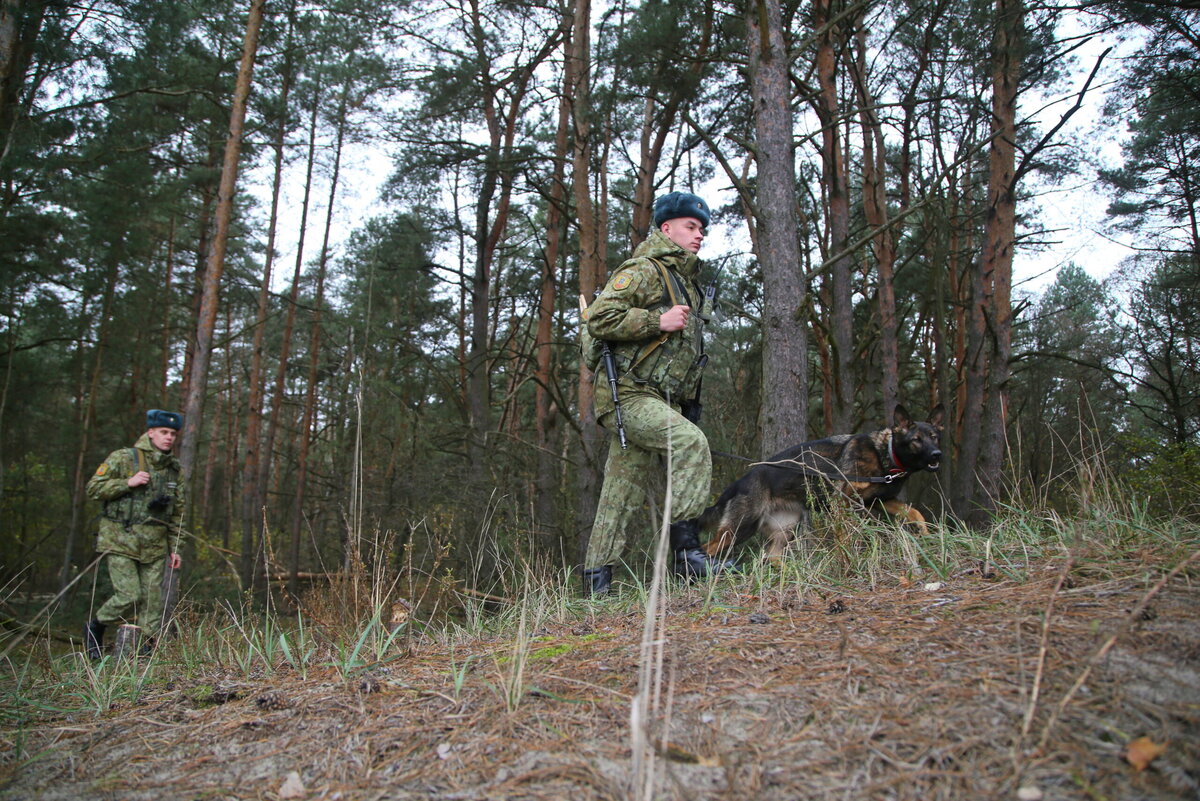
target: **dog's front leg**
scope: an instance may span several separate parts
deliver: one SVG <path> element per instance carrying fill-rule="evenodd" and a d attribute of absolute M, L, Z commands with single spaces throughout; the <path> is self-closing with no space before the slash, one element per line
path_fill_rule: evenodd
<path fill-rule="evenodd" d="M 895 516 L 904 518 L 907 522 L 916 524 L 921 536 L 927 536 L 929 532 L 924 516 L 915 508 L 896 499 L 892 499 L 883 502 L 884 508 L 891 514 Z"/>
<path fill-rule="evenodd" d="M 774 563 L 782 560 L 789 544 L 795 536 L 797 525 L 805 520 L 804 513 L 802 509 L 791 509 L 789 510 L 779 510 L 769 516 L 763 521 L 762 528 L 767 539 L 767 550 L 765 556 L 766 560 Z"/>
<path fill-rule="evenodd" d="M 788 544 L 791 538 L 791 534 L 790 529 L 778 526 L 772 526 L 767 533 L 768 546 L 766 556 L 767 561 L 773 563 L 777 563 L 782 560 Z"/>
<path fill-rule="evenodd" d="M 702 546 L 707 555 L 711 557 L 718 557 L 730 549 L 734 544 L 736 539 L 736 535 L 733 529 L 727 526 L 721 526 L 710 540 Z"/>

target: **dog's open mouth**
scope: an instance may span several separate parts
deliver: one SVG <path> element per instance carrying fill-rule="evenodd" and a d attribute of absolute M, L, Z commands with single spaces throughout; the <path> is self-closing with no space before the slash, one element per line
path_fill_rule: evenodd
<path fill-rule="evenodd" d="M 940 461 L 934 461 L 927 464 L 926 466 L 926 470 L 935 472 L 939 470 L 940 465 Z"/>

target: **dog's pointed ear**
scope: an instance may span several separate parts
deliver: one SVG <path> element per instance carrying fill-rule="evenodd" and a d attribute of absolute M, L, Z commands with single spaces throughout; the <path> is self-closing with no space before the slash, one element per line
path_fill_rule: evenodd
<path fill-rule="evenodd" d="M 945 409 L 943 404 L 939 402 L 931 411 L 929 423 L 939 430 L 942 430 L 945 416 Z"/>
<path fill-rule="evenodd" d="M 893 413 L 893 427 L 899 429 L 908 429 L 912 424 L 912 420 L 908 412 L 902 404 L 897 404 Z"/>

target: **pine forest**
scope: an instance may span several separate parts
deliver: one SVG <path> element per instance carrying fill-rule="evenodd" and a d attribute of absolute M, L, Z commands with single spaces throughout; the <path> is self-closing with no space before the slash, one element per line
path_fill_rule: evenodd
<path fill-rule="evenodd" d="M 1200 9 L 1186 0 L 325 0 L 0 0 L 0 672 L 0 798 L 1194 798 L 1198 788 L 1196 584 L 1200 571 Z M 763 559 L 764 536 L 741 544 L 712 582 L 672 582 L 662 559 L 671 517 L 666 469 L 644 476 L 647 500 L 607 601 L 589 599 L 585 559 L 615 432 L 595 411 L 610 382 L 584 358 L 584 310 L 655 229 L 655 202 L 673 191 L 698 195 L 711 209 L 696 282 L 707 297 L 700 424 L 712 453 L 711 502 L 753 465 L 800 442 L 886 429 L 902 418 L 941 424 L 940 469 L 912 471 L 897 520 L 849 505 L 809 506 L 785 560 Z M 180 414 L 181 566 L 163 585 L 176 629 L 140 662 L 82 657 L 78 630 L 112 589 L 97 537 L 103 511 L 88 485 L 148 430 L 148 409 Z M 171 770 L 124 757 L 142 746 L 170 756 Z M 229 757 L 197 756 L 238 741 Z"/>

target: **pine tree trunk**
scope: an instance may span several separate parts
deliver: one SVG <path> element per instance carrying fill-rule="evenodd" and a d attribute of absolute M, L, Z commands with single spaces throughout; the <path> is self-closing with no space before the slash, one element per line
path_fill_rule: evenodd
<path fill-rule="evenodd" d="M 988 204 L 986 210 L 983 268 L 991 294 L 987 309 L 991 352 L 987 398 L 983 421 L 983 441 L 980 453 L 980 508 L 990 513 L 1000 498 L 1003 473 L 1006 468 L 1008 384 L 1010 375 L 1012 310 L 1011 303 L 1012 269 L 1016 224 L 1016 118 L 1025 10 L 1023 0 L 996 0 L 996 28 L 993 49 L 992 134 L 989 157 Z"/>
<path fill-rule="evenodd" d="M 878 232 L 872 241 L 877 273 L 877 300 L 879 311 L 880 338 L 879 344 L 882 412 L 889 424 L 893 410 L 899 402 L 899 363 L 894 276 L 895 249 L 893 235 L 889 227 L 886 190 L 886 160 L 882 125 L 874 110 L 875 100 L 867 88 L 866 59 L 866 31 L 859 27 L 857 38 L 858 50 L 858 81 L 863 139 L 862 165 L 864 214 L 868 224 Z"/>
<path fill-rule="evenodd" d="M 32 62 L 36 41 L 40 35 L 48 3 L 44 0 L 0 0 L 0 163 L 4 162 L 9 154 L 13 134 L 20 116 L 21 97 L 29 67 Z"/>
<path fill-rule="evenodd" d="M 970 272 L 969 307 L 963 369 L 964 389 L 962 403 L 962 421 L 959 451 L 955 475 L 956 485 L 956 515 L 965 520 L 978 520 L 978 514 L 976 490 L 980 457 L 982 428 L 989 354 L 986 345 L 986 312 L 990 294 L 982 262 L 976 258 L 971 265 Z"/>
<path fill-rule="evenodd" d="M 560 259 L 565 217 L 563 210 L 566 201 L 565 168 L 569 145 L 570 107 L 565 76 L 563 91 L 559 104 L 552 173 L 548 199 L 546 244 L 543 257 L 541 290 L 534 347 L 536 358 L 535 414 L 537 457 L 535 484 L 535 523 L 544 541 L 559 545 L 558 499 L 558 460 L 552 446 L 556 415 L 550 390 L 553 383 L 553 347 L 552 340 L 557 291 L 557 270 Z"/>
<path fill-rule="evenodd" d="M 235 193 L 243 129 L 265 0 L 252 0 L 234 94 L 216 211 L 216 228 L 206 264 L 202 297 L 195 338 L 195 350 L 191 370 L 179 456 L 185 476 L 190 476 L 197 451 L 206 394 L 207 373 L 211 355 L 211 343 L 218 309 L 219 293 Z"/>
<path fill-rule="evenodd" d="M 498 107 L 500 87 L 492 82 L 488 58 L 479 39 L 482 34 L 478 6 L 474 10 L 475 18 L 478 76 L 483 94 L 483 114 L 489 136 L 482 180 L 476 201 L 475 216 L 475 263 L 470 289 L 470 333 L 466 364 L 468 392 L 467 403 L 471 427 L 468 451 L 472 463 L 479 467 L 488 464 L 486 438 L 491 426 L 490 367 L 488 356 L 490 341 L 488 318 L 491 297 L 493 256 L 496 242 L 490 238 L 495 225 L 489 221 L 494 211 L 497 225 L 508 213 L 501 183 L 505 180 L 501 165 L 502 123 Z"/>
<path fill-rule="evenodd" d="M 197 222 L 198 237 L 196 251 L 196 263 L 190 293 L 190 302 L 191 320 L 199 321 L 203 294 L 203 285 L 210 245 L 210 231 L 212 220 L 213 193 L 209 181 L 205 180 L 200 188 L 201 198 L 201 207 Z M 185 339 L 184 350 L 184 359 L 180 385 L 180 398 L 184 405 L 190 396 L 191 375 L 195 359 L 196 341 L 195 337 L 190 335 Z M 215 166 L 215 155 L 206 164 L 206 170 Z"/>
<path fill-rule="evenodd" d="M 579 241 L 579 292 L 590 302 L 605 273 L 605 266 L 600 257 L 600 243 L 602 232 L 591 196 L 589 183 L 592 148 L 590 73 L 590 0 L 574 0 L 571 41 L 566 54 L 566 79 L 572 110 L 573 132 L 573 157 L 572 180 Z M 599 477 L 598 463 L 602 441 L 599 427 L 595 419 L 592 394 L 592 373 L 580 360 L 578 392 L 578 402 L 582 452 L 577 477 L 578 503 L 577 529 L 580 533 L 579 552 L 581 556 L 585 553 L 595 515 Z"/>
<path fill-rule="evenodd" d="M 231 538 L 236 518 L 234 498 L 235 477 L 238 473 L 240 437 L 240 394 L 235 383 L 233 359 L 226 359 L 225 391 L 227 400 L 226 405 L 226 426 L 223 451 L 224 459 L 222 481 L 222 493 L 223 515 L 221 524 L 222 546 L 228 551 L 231 546 Z M 232 310 L 227 308 L 226 321 L 226 331 L 232 331 Z"/>
<path fill-rule="evenodd" d="M 172 327 L 171 322 L 175 260 L 176 217 L 172 213 L 169 230 L 163 296 L 163 325 L 160 360 L 158 403 L 162 404 L 162 408 L 172 408 L 176 405 L 168 401 L 169 374 L 171 351 Z"/>
<path fill-rule="evenodd" d="M 804 318 L 806 291 L 800 256 L 789 63 L 783 35 L 781 10 L 778 0 L 755 0 L 747 4 L 748 71 L 753 104 L 758 192 L 757 216 L 758 248 L 756 254 L 764 274 L 761 439 L 761 453 L 769 454 L 806 439 L 808 407 L 808 334 Z"/>
<path fill-rule="evenodd" d="M 329 245 L 340 173 L 340 167 L 346 128 L 347 99 L 351 88 L 351 79 L 347 77 L 338 106 L 337 133 L 324 232 L 318 264 L 317 288 L 310 334 L 308 379 L 302 420 L 299 433 L 298 475 L 296 484 L 291 525 L 290 576 L 289 587 L 293 597 L 298 597 L 301 535 L 303 527 L 303 508 L 310 469 L 309 462 L 317 397 L 318 372 L 322 336 L 321 327 L 325 284 L 329 255 Z M 361 532 L 353 531 L 348 536 L 357 537 Z"/>
<path fill-rule="evenodd" d="M 3 435 L 6 408 L 13 369 L 17 335 L 19 327 L 18 320 L 14 315 L 10 315 L 7 326 L 8 338 L 3 384 L 0 388 L 0 505 L 3 501 L 5 493 L 5 462 L 3 445 L 5 441 Z"/>
<path fill-rule="evenodd" d="M 852 256 L 845 253 L 849 239 L 849 195 L 845 160 L 840 131 L 841 116 L 837 90 L 837 59 L 835 45 L 841 46 L 840 25 L 829 25 L 831 0 L 814 0 L 814 26 L 818 29 L 825 28 L 819 39 L 816 64 L 820 93 L 817 105 L 818 118 L 822 121 L 822 172 L 828 207 L 829 250 L 831 254 L 843 254 L 828 264 L 830 311 L 829 317 L 833 378 L 833 429 L 838 433 L 852 430 L 854 408 L 853 339 L 853 313 L 851 287 Z"/>
<path fill-rule="evenodd" d="M 243 590 L 253 589 L 253 574 L 261 541 L 264 510 L 259 481 L 261 470 L 260 463 L 264 457 L 262 446 L 264 383 L 263 350 L 269 307 L 279 212 L 285 138 L 289 129 L 287 113 L 293 74 L 292 48 L 295 4 L 294 0 L 289 7 L 284 66 L 281 77 L 279 122 L 272 147 L 274 151 L 274 167 L 264 267 L 258 294 L 251 358 L 247 415 L 245 459 L 242 468 L 241 493 L 241 549 L 239 573 Z"/>
<path fill-rule="evenodd" d="M 88 474 L 86 460 L 91 444 L 91 434 L 94 417 L 96 399 L 99 392 L 100 380 L 103 370 L 103 358 L 107 345 L 112 303 L 119 274 L 119 266 L 121 261 L 120 248 L 115 246 L 110 253 L 110 262 L 103 293 L 92 372 L 80 416 L 79 446 L 77 450 L 71 504 L 71 515 L 59 578 L 59 591 L 64 591 L 72 580 L 72 567 L 75 546 L 79 539 L 85 500 L 85 490 Z M 113 241 L 120 242 L 123 237 L 118 237 Z"/>
<path fill-rule="evenodd" d="M 210 537 L 215 513 L 213 501 L 213 484 L 218 454 L 223 448 L 219 441 L 219 436 L 225 413 L 226 399 L 223 392 L 217 391 L 209 421 L 208 447 L 205 452 L 203 478 L 201 484 L 202 490 L 198 493 L 199 501 L 199 518 L 202 528 L 198 533 L 203 535 L 206 539 Z"/>
<path fill-rule="evenodd" d="M 281 411 L 286 388 L 286 381 L 297 310 L 310 203 L 313 174 L 316 157 L 316 142 L 323 75 L 317 74 L 309 122 L 309 137 L 307 147 L 307 163 L 294 265 L 283 330 L 279 357 L 271 401 L 270 413 L 267 419 L 266 435 L 262 450 L 255 505 L 255 510 L 265 510 L 267 495 L 271 481 L 274 446 L 281 423 Z M 264 591 L 269 591 L 269 584 L 264 584 Z"/>

